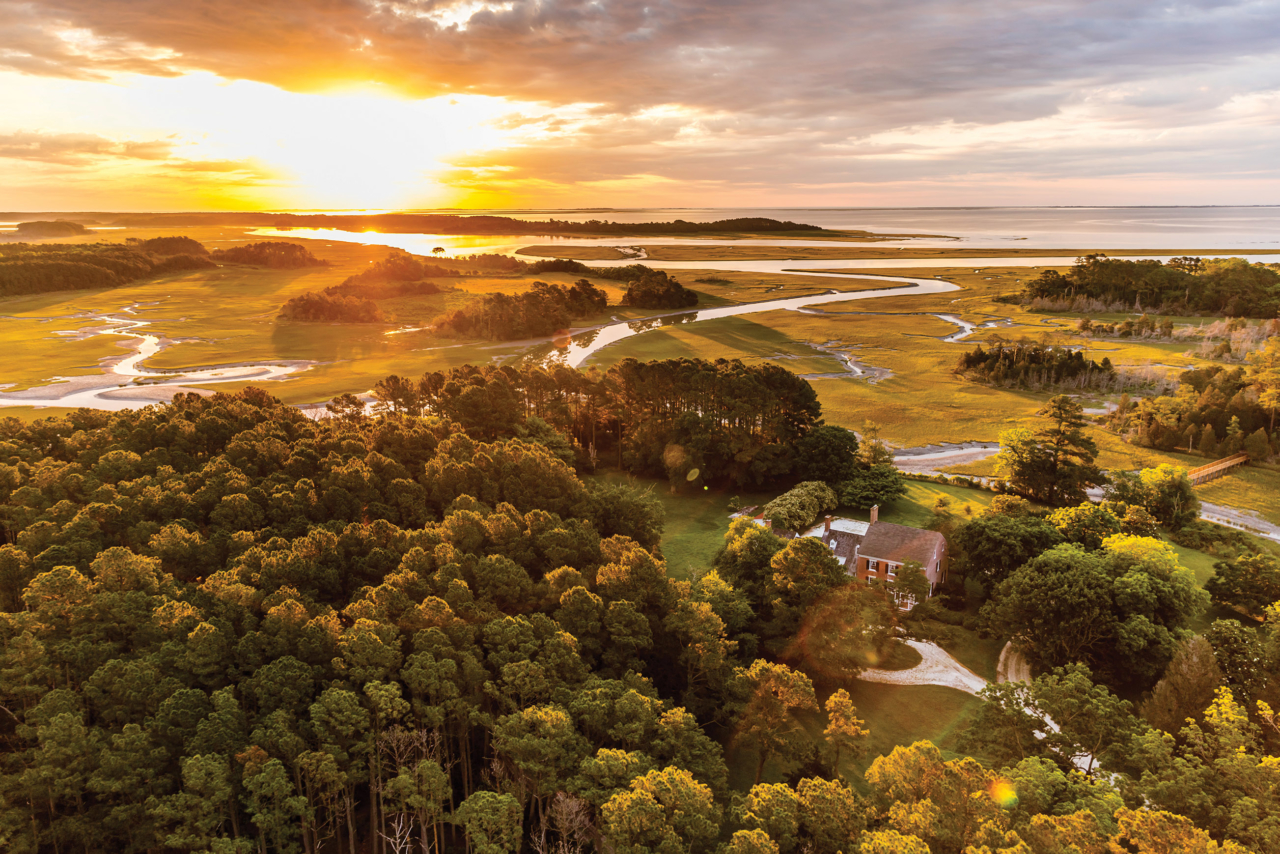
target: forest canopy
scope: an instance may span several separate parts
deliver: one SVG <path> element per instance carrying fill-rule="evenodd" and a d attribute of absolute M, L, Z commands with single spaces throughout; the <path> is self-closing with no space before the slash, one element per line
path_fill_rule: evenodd
<path fill-rule="evenodd" d="M 329 262 L 315 257 L 308 248 L 302 245 L 285 241 L 265 241 L 223 249 L 216 249 L 210 254 L 214 260 L 224 264 L 231 264 L 261 266 L 273 269 L 297 269 L 318 266 L 327 266 Z"/>
<path fill-rule="evenodd" d="M 809 382 L 776 365 L 746 365 L 738 360 L 671 360 L 644 362 L 626 358 L 601 374 L 588 375 L 565 367 L 544 368 L 536 365 L 466 367 L 426 374 L 416 381 L 389 376 L 373 389 L 381 409 L 404 415 L 438 414 L 458 423 L 474 435 L 488 439 L 516 435 L 518 425 L 530 417 L 540 418 L 583 448 L 615 455 L 620 468 L 670 478 L 672 482 L 766 484 L 824 469 L 831 443 L 805 441 L 816 430 L 821 437 L 821 407 Z"/>
<path fill-rule="evenodd" d="M 1049 269 L 1025 287 L 1023 297 L 1034 306 L 1076 311 L 1110 311 L 1117 307 L 1153 311 L 1166 314 L 1272 318 L 1280 311 L 1280 265 L 1249 262 L 1242 258 L 1209 259 L 1175 258 L 1166 264 L 1158 260 L 1133 260 L 1110 258 L 1103 254 L 1082 256 L 1065 275 Z"/>
<path fill-rule="evenodd" d="M 217 266 L 204 254 L 174 254 L 151 251 L 139 245 L 114 243 L 56 244 L 0 243 L 0 296 L 41 293 L 64 290 L 100 289 L 117 287 L 167 273 L 210 268 Z"/>
<path fill-rule="evenodd" d="M 959 358 L 954 372 L 965 379 L 997 387 L 1047 389 L 1092 389 L 1109 385 L 1116 373 L 1108 357 L 1104 357 L 1100 363 L 1086 358 L 1082 350 L 1064 347 L 1047 347 L 1033 344 L 997 345 L 986 350 L 979 343 L 974 350 L 966 352 Z"/>
<path fill-rule="evenodd" d="M 68 237 L 95 233 L 79 223 L 62 220 L 54 221 L 37 221 L 21 222 L 16 225 L 15 235 L 19 238 Z"/>
<path fill-rule="evenodd" d="M 443 334 L 479 337 L 494 340 L 515 340 L 549 336 L 566 329 L 570 321 L 601 314 L 607 306 L 607 294 L 584 278 L 569 287 L 537 281 L 525 292 L 513 295 L 500 293 L 486 294 L 468 305 L 444 315 L 436 323 L 436 329 Z"/>

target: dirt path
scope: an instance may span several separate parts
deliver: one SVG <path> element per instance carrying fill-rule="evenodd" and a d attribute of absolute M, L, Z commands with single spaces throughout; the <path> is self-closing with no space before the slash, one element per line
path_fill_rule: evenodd
<path fill-rule="evenodd" d="M 1007 682 L 1014 681 L 1031 683 L 1032 679 L 1032 673 L 1030 665 L 1024 655 L 1013 647 L 1012 643 L 1008 641 L 1001 651 L 997 666 L 997 682 Z"/>
<path fill-rule="evenodd" d="M 961 664 L 934 643 L 909 640 L 904 642 L 922 655 L 922 661 L 914 667 L 906 670 L 892 671 L 868 669 L 858 677 L 864 681 L 890 684 L 911 685 L 936 685 L 954 688 L 975 695 L 989 683 Z"/>

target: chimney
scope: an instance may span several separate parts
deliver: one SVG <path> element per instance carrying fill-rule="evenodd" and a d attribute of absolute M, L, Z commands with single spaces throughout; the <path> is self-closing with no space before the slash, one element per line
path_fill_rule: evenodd
<path fill-rule="evenodd" d="M 832 516 L 826 515 L 824 521 L 824 537 L 829 536 L 831 532 L 832 520 Z"/>
<path fill-rule="evenodd" d="M 870 523 L 874 524 L 878 522 L 879 504 L 873 506 L 870 510 Z"/>

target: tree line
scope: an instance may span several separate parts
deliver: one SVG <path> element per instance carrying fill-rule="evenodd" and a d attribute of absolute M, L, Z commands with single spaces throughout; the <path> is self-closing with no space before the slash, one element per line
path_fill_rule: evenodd
<path fill-rule="evenodd" d="M 822 409 L 809 382 L 776 365 L 748 366 L 738 360 L 670 360 L 647 362 L 626 359 L 603 371 L 580 372 L 569 368 L 532 365 L 470 366 L 426 374 L 417 381 L 395 376 L 380 381 L 373 391 L 380 409 L 397 414 L 436 414 L 456 422 L 475 435 L 491 438 L 514 435 L 518 426 L 531 416 L 542 420 L 571 439 L 585 460 L 593 451 L 602 458 L 609 454 L 626 470 L 668 478 L 674 483 L 764 484 L 788 477 L 845 470 L 826 453 L 843 440 L 824 441 L 828 434 L 819 430 Z"/>
<path fill-rule="evenodd" d="M 392 252 L 384 259 L 334 285 L 317 292 L 308 292 L 289 299 L 282 307 L 279 316 L 286 320 L 324 322 L 387 322 L 387 317 L 374 300 L 410 295 L 423 295 L 439 293 L 441 288 L 429 279 L 461 275 L 460 271 L 434 264 L 429 264 L 404 252 Z"/>
<path fill-rule="evenodd" d="M 1108 357 L 1104 357 L 1100 363 L 1086 357 L 1080 349 L 1019 343 L 1011 346 L 999 345 L 986 350 L 980 344 L 960 357 L 954 370 L 955 374 L 969 380 L 998 387 L 1015 388 L 1055 389 L 1060 388 L 1087 389 L 1110 383 L 1116 372 Z"/>
<path fill-rule="evenodd" d="M 442 334 L 485 338 L 492 340 L 516 340 L 548 336 L 566 330 L 571 320 L 580 319 L 600 314 L 608 306 L 607 294 L 584 278 L 569 287 L 537 281 L 526 291 L 516 294 L 494 293 L 484 295 L 466 306 L 447 313 L 436 321 L 434 328 Z"/>
<path fill-rule="evenodd" d="M 30 221 L 17 223 L 14 234 L 19 238 L 68 237 L 95 233 L 79 223 L 62 220 L 55 221 Z"/>
<path fill-rule="evenodd" d="M 0 244 L 0 295 L 18 295 L 70 290 L 114 288 L 168 273 L 211 268 L 217 266 L 202 252 L 184 251 L 173 253 L 167 245 L 148 241 L 140 244 L 95 243 L 91 244 Z"/>
<path fill-rule="evenodd" d="M 273 269 L 300 269 L 319 266 L 328 266 L 330 262 L 315 257 L 306 246 L 286 241 L 265 241 L 224 249 L 216 249 L 209 255 L 213 260 L 226 264 L 261 266 Z"/>
<path fill-rule="evenodd" d="M 216 212 L 212 213 L 144 214 L 118 214 L 111 221 L 116 225 L 154 228 L 205 225 L 294 228 L 328 228 L 359 232 L 406 233 L 462 235 L 524 235 L 557 234 L 607 235 L 740 233 L 745 232 L 795 232 L 820 233 L 828 230 L 817 226 L 765 218 L 738 218 L 704 222 L 677 220 L 666 222 L 622 223 L 605 220 L 591 220 L 580 222 L 551 219 L 539 221 L 489 215 L 466 216 L 441 214 L 387 214 L 353 215 Z"/>
<path fill-rule="evenodd" d="M 640 264 L 623 265 L 614 267 L 594 268 L 577 261 L 565 259 L 546 259 L 530 264 L 526 269 L 528 273 L 556 272 L 573 273 L 628 283 L 628 288 L 619 304 L 623 306 L 646 308 L 682 308 L 696 306 L 699 300 L 697 293 L 685 287 L 664 271 L 656 270 Z"/>
<path fill-rule="evenodd" d="M 620 304 L 649 308 L 696 306 L 698 295 L 664 273 L 640 265 L 595 269 L 572 260 L 552 259 L 531 263 L 496 255 L 470 256 L 431 264 L 401 251 L 393 254 L 337 285 L 289 299 L 282 307 L 280 317 L 291 320 L 338 322 L 385 322 L 387 318 L 375 300 L 438 293 L 442 289 L 430 279 L 477 274 L 488 271 L 537 275 L 546 272 L 583 273 L 601 278 L 631 282 Z M 537 281 L 524 294 L 489 293 L 467 305 L 446 314 L 436 321 L 435 330 L 449 335 L 472 336 L 497 340 L 514 340 L 551 335 L 564 330 L 572 321 L 600 314 L 608 305 L 607 295 L 583 277 L 569 287 Z"/>
<path fill-rule="evenodd" d="M 1280 311 L 1280 265 L 1249 262 L 1242 258 L 1211 259 L 1175 258 L 1166 263 L 1156 260 L 1131 260 L 1112 258 L 1099 253 L 1081 257 L 1065 275 L 1053 270 L 1045 270 L 1023 290 L 1023 299 L 1045 309 L 1081 311 L 1098 310 L 1110 305 L 1176 315 L 1213 315 L 1239 317 L 1274 318 Z"/>
<path fill-rule="evenodd" d="M 1199 453 L 1208 458 L 1227 456 L 1245 450 L 1253 460 L 1264 461 L 1273 457 L 1280 444 L 1280 435 L 1276 434 L 1276 416 L 1280 408 L 1280 339 L 1273 337 L 1263 349 L 1250 355 L 1250 365 L 1233 368 L 1214 365 L 1182 371 L 1175 394 L 1131 400 L 1122 398 L 1120 407 L 1109 416 L 1109 424 L 1129 441 L 1140 446 Z"/>

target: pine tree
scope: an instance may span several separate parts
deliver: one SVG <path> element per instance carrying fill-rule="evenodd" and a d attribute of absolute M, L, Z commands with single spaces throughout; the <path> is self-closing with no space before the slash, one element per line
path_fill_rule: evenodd
<path fill-rule="evenodd" d="M 1200 453 L 1207 458 L 1216 458 L 1218 447 L 1218 439 L 1213 427 L 1211 424 L 1206 423 L 1203 427 L 1197 447 Z"/>

